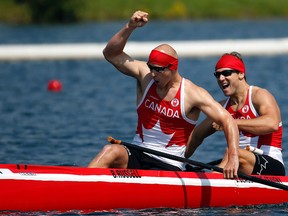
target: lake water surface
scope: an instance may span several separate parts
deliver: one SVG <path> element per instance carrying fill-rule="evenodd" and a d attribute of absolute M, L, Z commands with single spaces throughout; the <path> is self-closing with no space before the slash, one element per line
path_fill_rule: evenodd
<path fill-rule="evenodd" d="M 24 61 L 0 62 L 0 111 L 1 115 L 0 134 L 0 163 L 15 163 L 57 165 L 69 165 L 86 166 L 95 155 L 106 143 L 106 137 L 110 136 L 130 142 L 134 135 L 136 124 L 136 84 L 134 79 L 122 75 L 112 66 L 103 60 L 64 60 L 62 61 Z M 228 39 L 263 38 L 279 38 L 288 36 L 288 20 L 234 21 L 220 21 L 179 21 L 175 22 L 153 21 L 143 28 L 136 30 L 130 40 L 151 41 Z M 69 25 L 43 26 L 14 26 L 0 25 L 0 44 L 63 43 L 105 42 L 124 25 L 124 21 L 112 23 L 92 23 Z M 244 56 L 249 84 L 258 85 L 269 90 L 275 97 L 281 109 L 284 129 L 283 142 L 283 151 L 284 159 L 287 164 L 288 158 L 287 141 L 288 117 L 288 87 L 287 82 L 288 56 Z M 168 215 L 286 215 L 288 211 L 287 205 L 273 206 L 247 207 L 243 208 L 233 207 L 226 209 L 219 208 L 197 209 L 154 209 L 134 211 L 124 210 L 113 212 L 93 213 L 99 215 L 149 215 L 153 214 Z M 222 93 L 218 87 L 213 74 L 215 64 L 219 57 L 186 58 L 181 59 L 179 68 L 182 75 L 208 90 L 218 100 L 223 98 Z M 226 146 L 225 141 L 222 134 L 218 133 L 207 139 L 191 159 L 207 162 L 220 158 Z M 63 85 L 63 90 L 59 93 L 54 93 L 47 91 L 47 85 L 50 79 L 59 79 Z M 80 215 L 72 212 L 71 214 Z"/>

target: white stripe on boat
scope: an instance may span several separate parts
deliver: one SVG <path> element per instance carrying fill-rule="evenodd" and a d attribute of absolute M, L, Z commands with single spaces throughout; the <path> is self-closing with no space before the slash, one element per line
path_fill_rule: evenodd
<path fill-rule="evenodd" d="M 163 177 L 159 177 L 141 176 L 141 178 L 115 178 L 111 175 L 88 175 L 66 174 L 40 174 L 32 173 L 29 176 L 29 172 L 27 173 L 14 173 L 7 169 L 0 169 L 0 172 L 5 175 L 0 175 L 0 180 L 21 180 L 44 181 L 52 181 L 65 182 L 63 181 L 72 182 L 97 182 L 120 183 L 148 184 L 172 185 L 199 186 L 224 187 L 229 187 L 248 188 L 252 187 L 263 188 L 271 188 L 276 189 L 276 188 L 261 184 L 248 181 L 220 179 L 211 179 L 191 178 Z"/>

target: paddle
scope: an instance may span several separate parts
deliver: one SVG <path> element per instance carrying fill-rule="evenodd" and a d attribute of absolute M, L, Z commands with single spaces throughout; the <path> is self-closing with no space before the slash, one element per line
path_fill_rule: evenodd
<path fill-rule="evenodd" d="M 191 164 L 186 164 L 186 171 L 192 171 L 196 172 L 199 171 L 199 172 L 203 170 L 205 168 L 201 167 L 197 167 L 199 166 L 195 167 L 190 165 Z M 219 159 L 212 161 L 207 163 L 207 164 L 214 165 L 218 165 L 222 160 L 223 159 Z"/>
<path fill-rule="evenodd" d="M 219 159 L 212 161 L 207 164 L 214 165 L 218 165 L 222 160 L 223 159 Z"/>
<path fill-rule="evenodd" d="M 213 171 L 217 171 L 218 172 L 223 173 L 223 169 L 219 167 L 208 164 L 203 163 L 189 159 L 176 156 L 150 149 L 139 146 L 119 140 L 117 140 L 111 137 L 106 138 L 110 143 L 115 144 L 121 144 L 127 146 L 127 147 L 135 149 L 152 154 L 170 159 L 185 163 L 191 164 L 200 167 Z M 288 186 L 279 183 L 266 180 L 253 176 L 248 175 L 238 172 L 238 177 L 243 179 L 250 180 L 250 181 L 258 183 L 277 188 L 285 190 L 288 190 Z"/>

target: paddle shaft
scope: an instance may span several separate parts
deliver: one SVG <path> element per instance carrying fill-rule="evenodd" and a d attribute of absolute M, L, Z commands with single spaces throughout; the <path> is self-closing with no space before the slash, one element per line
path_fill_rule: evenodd
<path fill-rule="evenodd" d="M 192 171 L 197 172 L 197 171 L 201 171 L 205 168 L 197 166 L 193 167 L 192 166 L 187 164 L 189 166 L 186 166 L 186 170 L 188 171 Z M 222 159 L 218 159 L 213 161 L 207 163 L 207 164 L 212 165 L 217 165 L 221 163 Z M 188 168 L 191 167 L 190 169 Z"/>
<path fill-rule="evenodd" d="M 190 164 L 207 169 L 213 171 L 215 171 L 223 173 L 223 169 L 219 167 L 204 163 L 203 163 L 189 159 L 180 157 L 173 155 L 161 152 L 151 149 L 146 148 L 129 143 L 121 141 L 121 144 L 126 146 L 129 148 L 137 149 L 137 150 L 159 156 L 174 160 L 181 162 Z M 286 190 L 288 190 L 288 186 L 279 183 L 266 180 L 253 176 L 248 175 L 238 172 L 238 177 L 243 179 L 250 180 L 250 181 L 262 184 L 281 189 Z"/>
<path fill-rule="evenodd" d="M 213 161 L 207 163 L 207 164 L 214 165 L 219 165 L 217 164 L 221 163 L 222 159 L 218 159 Z"/>

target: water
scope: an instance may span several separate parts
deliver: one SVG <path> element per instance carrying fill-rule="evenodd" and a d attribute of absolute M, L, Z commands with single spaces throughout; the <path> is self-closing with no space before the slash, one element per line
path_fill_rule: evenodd
<path fill-rule="evenodd" d="M 0 62 L 0 143 L 1 147 L 0 156 L 0 163 L 15 163 L 57 165 L 69 165 L 86 166 L 95 155 L 106 143 L 107 135 L 130 142 L 135 132 L 136 122 L 136 84 L 135 80 L 118 73 L 115 68 L 103 60 L 74 60 L 72 61 L 28 61 Z M 175 22 L 153 21 L 132 35 L 131 40 L 188 40 L 242 38 L 273 38 L 288 37 L 288 20 L 230 21 L 218 21 L 187 21 Z M 83 42 L 105 42 L 124 25 L 123 21 L 113 23 L 91 23 L 71 25 L 41 26 L 14 26 L 0 25 L 0 44 L 60 43 Z M 288 89 L 286 82 L 288 63 L 287 56 L 244 57 L 247 70 L 248 82 L 268 89 L 275 97 L 281 109 L 284 129 L 283 155 L 286 162 L 288 157 L 287 145 L 288 111 L 287 107 L 288 101 L 287 95 Z M 218 208 L 196 209 L 148 209 L 135 211 L 129 210 L 122 210 L 111 212 L 93 213 L 100 215 L 149 215 L 153 214 L 166 215 L 218 215 L 286 215 L 288 211 L 286 204 L 281 206 L 233 207 L 226 209 Z M 218 101 L 223 97 L 212 74 L 218 57 L 209 57 L 205 58 L 187 58 L 181 59 L 179 68 L 182 75 L 208 90 Z M 217 159 L 221 157 L 226 145 L 222 134 L 218 133 L 208 138 L 203 145 L 199 147 L 192 159 L 207 162 Z M 63 91 L 59 93 L 54 93 L 47 91 L 47 85 L 50 79 L 60 79 L 63 85 Z M 72 212 L 68 215 L 78 215 L 83 213 Z"/>

